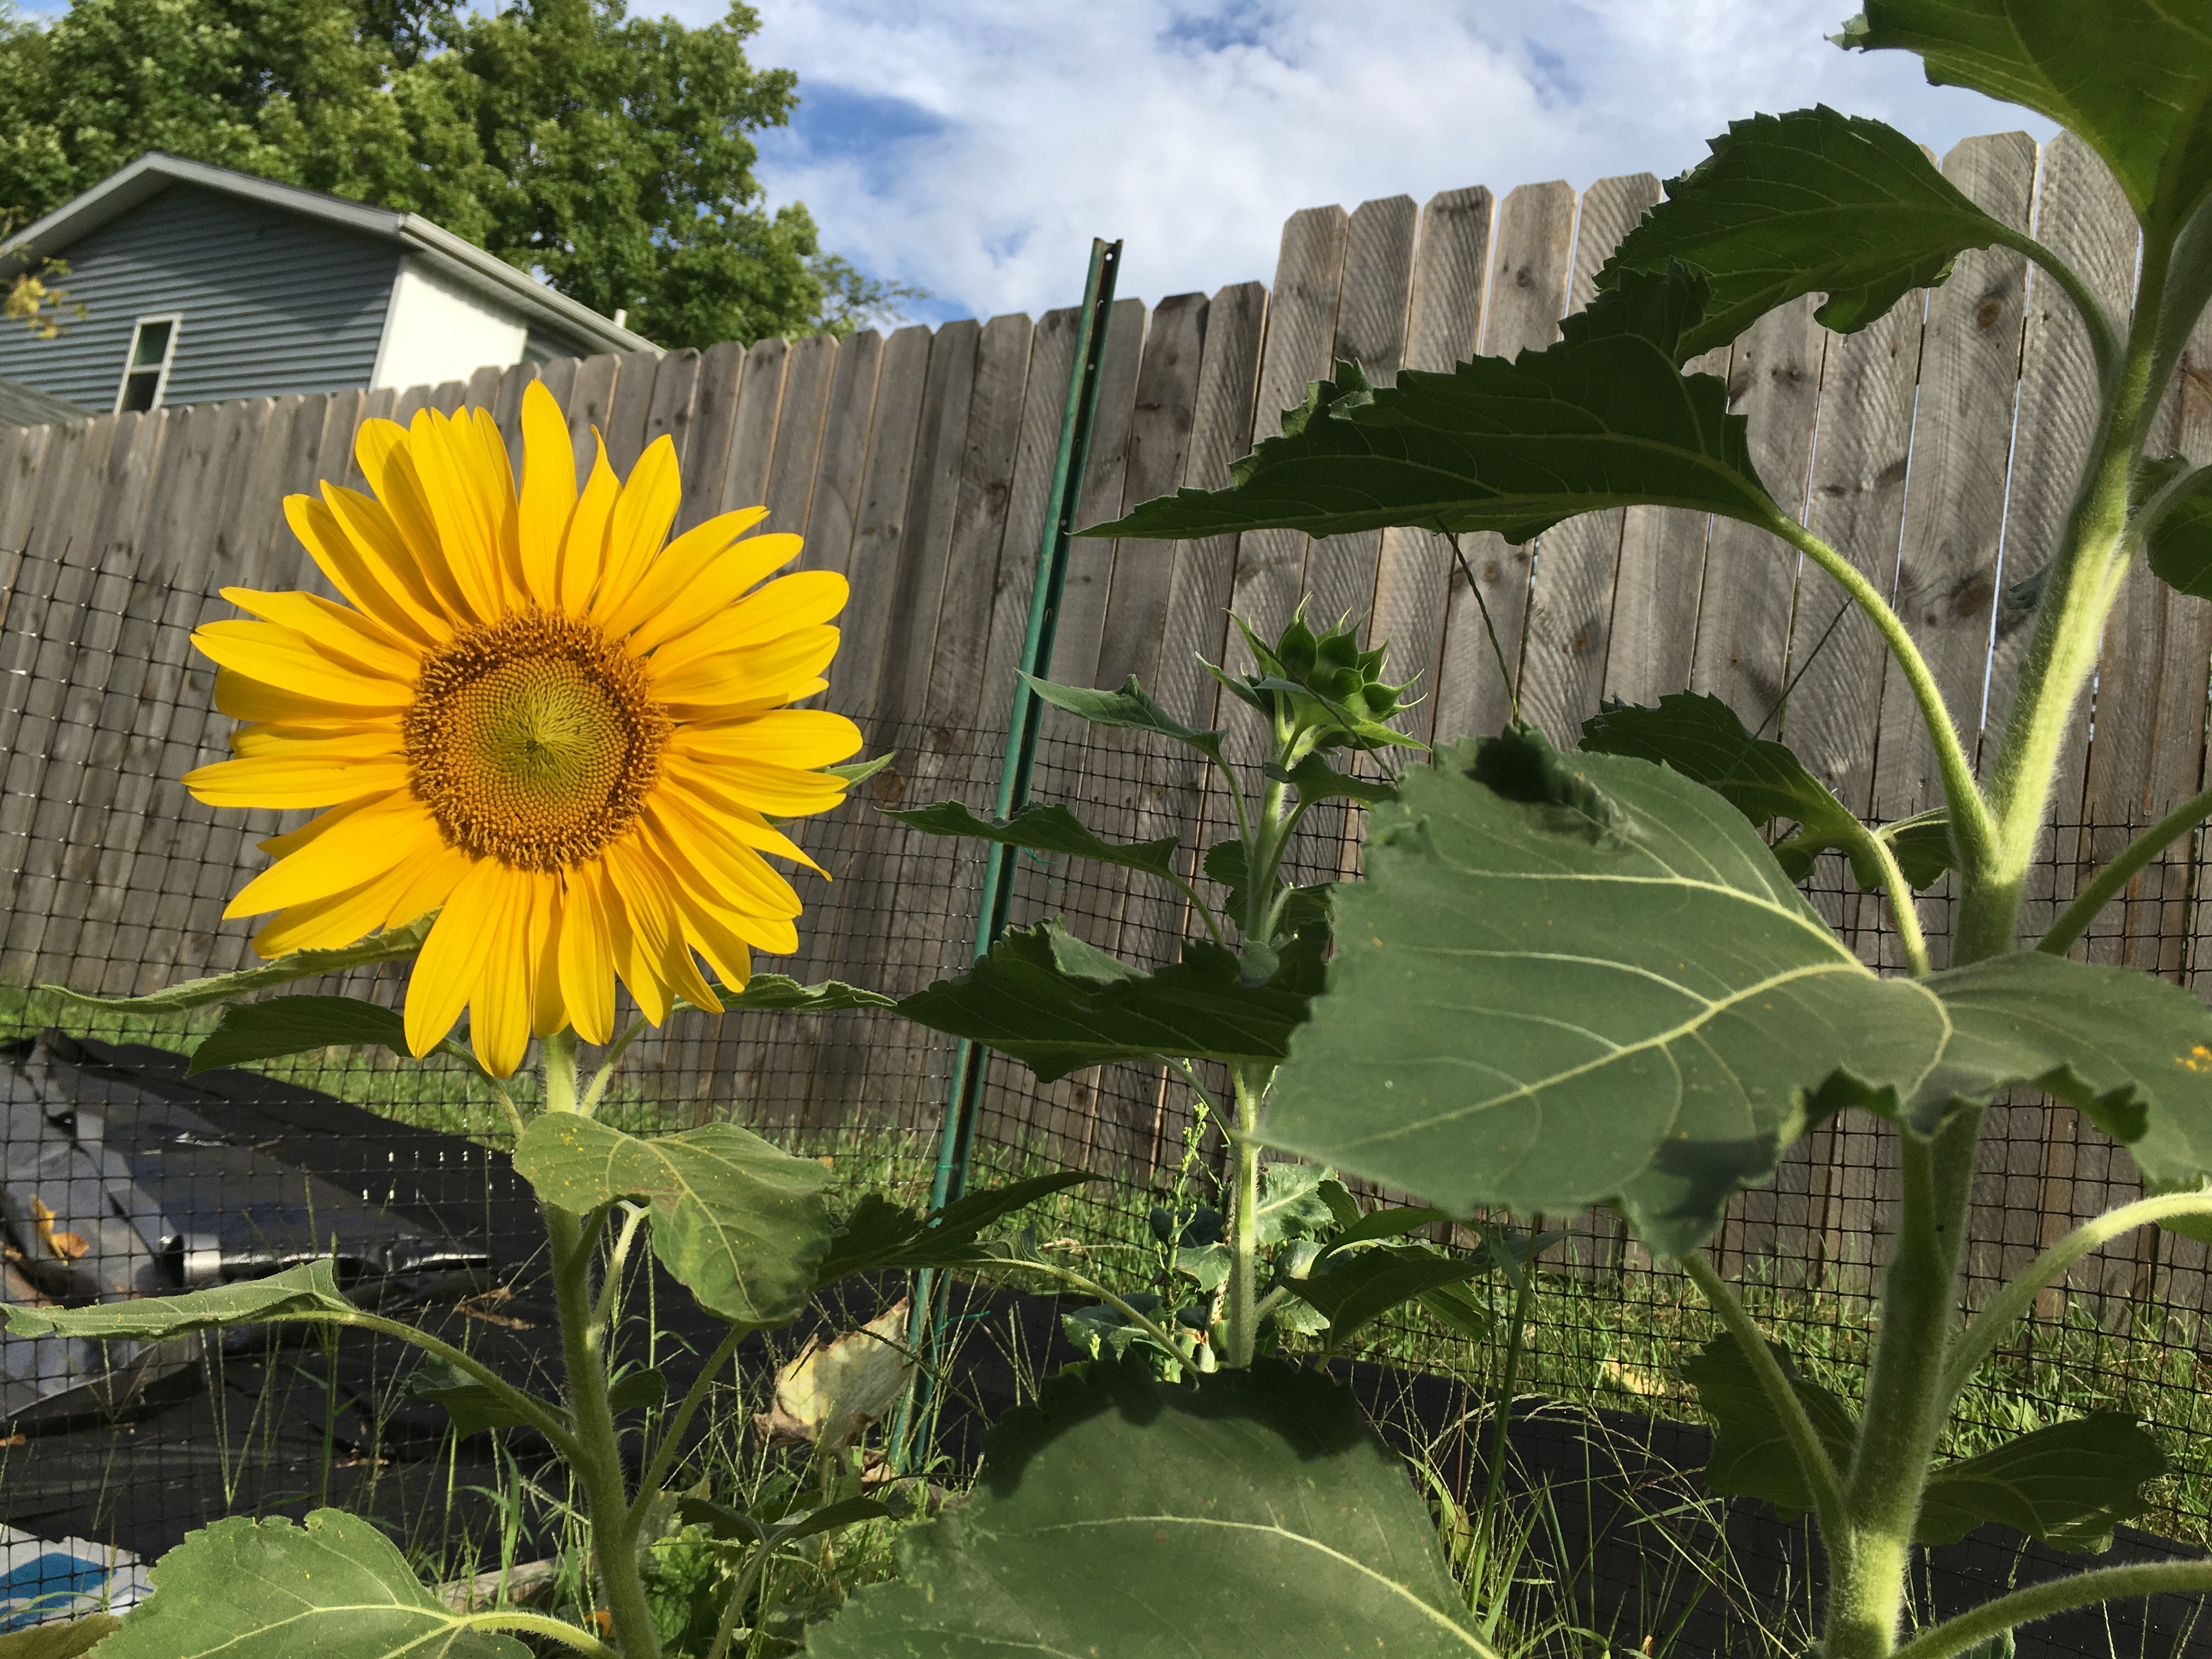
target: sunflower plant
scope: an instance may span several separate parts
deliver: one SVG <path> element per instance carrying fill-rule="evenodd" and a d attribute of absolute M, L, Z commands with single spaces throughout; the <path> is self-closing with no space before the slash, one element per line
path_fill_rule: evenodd
<path fill-rule="evenodd" d="M 2024 104 L 2075 133 L 2107 166 L 2142 229 L 2132 305 L 2113 311 L 2051 247 L 1984 212 L 1901 133 L 1822 107 L 1736 123 L 1626 239 L 1553 346 L 1373 387 L 1345 363 L 1213 492 L 1182 491 L 1090 533 L 1162 540 L 1287 527 L 1320 537 L 1399 526 L 1528 540 L 1578 513 L 1655 504 L 1741 520 L 1838 583 L 1894 658 L 1941 768 L 1942 811 L 1880 828 L 1861 824 L 1781 743 L 1755 738 L 1717 699 L 1687 694 L 1600 714 L 1565 754 L 1526 726 L 1444 749 L 1374 813 L 1364 878 L 1335 895 L 1337 951 L 1251 1139 L 1419 1195 L 1454 1215 L 1483 1206 L 1556 1214 L 1605 1204 L 1705 1293 L 1726 1334 L 1684 1364 L 1717 1430 L 1709 1484 L 1815 1516 L 1826 1559 L 1825 1659 L 1945 1659 L 2039 1617 L 2112 1598 L 2212 1589 L 2200 1561 L 2107 1568 L 2021 1589 L 1914 1635 L 1904 1628 L 1913 1550 L 1992 1521 L 2069 1549 L 2101 1548 L 2165 1465 L 2152 1437 L 2120 1412 L 2053 1425 L 1960 1462 L 1937 1452 L 1962 1392 L 2039 1294 L 2104 1242 L 2149 1224 L 2212 1237 L 2212 1011 L 2151 973 L 2068 959 L 2087 924 L 2141 870 L 2212 812 L 2210 790 L 2142 833 L 2036 938 L 2023 938 L 2022 896 L 2113 604 L 2142 564 L 2183 593 L 2212 598 L 2212 470 L 2153 449 L 2155 417 L 2212 291 L 2212 9 L 2205 0 L 1872 0 L 1840 44 L 1917 53 L 1931 80 Z M 1726 386 L 1684 365 L 1809 293 L 1831 330 L 1862 330 L 1975 248 L 2016 249 L 2081 321 L 2097 368 L 2071 514 L 2056 561 L 2014 590 L 2033 595 L 2034 622 L 2009 708 L 1974 761 L 1978 704 L 1953 710 L 1910 627 L 1853 559 L 1801 524 L 1759 478 Z M 1850 1401 L 1806 1382 L 1704 1253 L 1728 1205 L 1816 1122 L 1846 1109 L 1873 1115 L 1896 1138 L 1902 1200 L 1864 1395 Z M 2056 1095 L 2131 1154 L 2150 1194 L 2075 1229 L 1967 1318 L 1960 1271 L 1985 1103 L 2015 1085 Z M 1796 887 L 1816 854 L 1833 848 L 1890 907 L 1905 966 L 1879 974 L 1832 932 Z M 1957 893 L 1948 963 L 1923 930 L 1919 891 L 1950 873 Z M 1800 828 L 1771 848 L 1758 826 L 1779 817 Z"/>
<path fill-rule="evenodd" d="M 800 539 L 754 531 L 765 509 L 725 514 L 670 539 L 679 499 L 674 447 L 663 437 L 618 481 L 601 447 L 580 487 L 566 418 L 543 386 L 531 386 L 520 412 L 525 458 L 519 488 L 501 432 L 484 411 L 365 423 L 356 448 L 369 494 L 335 486 L 286 502 L 289 521 L 339 598 L 227 589 L 245 619 L 204 624 L 194 641 L 216 665 L 216 708 L 239 720 L 231 758 L 190 773 L 185 784 L 210 805 L 312 811 L 307 823 L 260 844 L 272 861 L 232 900 L 229 916 L 268 916 L 252 940 L 265 965 L 98 1005 L 150 1012 L 222 1005 L 223 1015 L 191 1057 L 195 1071 L 343 1044 L 459 1059 L 500 1104 L 546 1225 L 565 1368 L 559 1397 L 535 1394 L 431 1333 L 357 1305 L 327 1260 L 191 1293 L 80 1309 L 6 1310 L 14 1334 L 156 1340 L 246 1323 L 353 1328 L 397 1338 L 424 1352 L 414 1389 L 447 1406 L 458 1432 L 526 1425 L 568 1463 L 589 1524 L 599 1617 L 591 1627 L 513 1607 L 456 1612 L 367 1519 L 326 1509 L 294 1522 L 234 1517 L 194 1534 L 151 1570 L 156 1592 L 96 1647 L 103 1659 L 422 1652 L 524 1659 L 523 1636 L 592 1655 L 648 1659 L 660 1650 L 640 1564 L 697 1416 L 746 1334 L 795 1319 L 819 1288 L 852 1273 L 958 1263 L 989 1224 L 1065 1178 L 981 1193 L 927 1218 L 872 1198 L 841 1225 L 824 1204 L 828 1170 L 727 1122 L 662 1135 L 632 1135 L 599 1117 L 617 1059 L 641 1031 L 684 1009 L 823 1012 L 888 1005 L 874 993 L 751 973 L 751 952 L 793 951 L 799 898 L 769 858 L 813 866 L 777 823 L 839 804 L 862 735 L 842 715 L 788 706 L 823 689 L 848 585 L 834 573 L 782 574 Z M 657 1372 L 611 1383 L 614 1309 L 641 1243 L 727 1330 L 681 1399 L 665 1401 Z M 411 962 L 404 1013 L 346 996 L 259 993 L 372 962 Z M 758 1548 L 890 1511 L 859 1499 L 780 1522 Z M 527 1107 L 507 1085 L 535 1042 L 541 1087 Z"/>

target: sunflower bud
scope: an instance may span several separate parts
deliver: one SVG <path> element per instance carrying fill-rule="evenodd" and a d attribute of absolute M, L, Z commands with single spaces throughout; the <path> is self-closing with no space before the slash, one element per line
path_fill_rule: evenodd
<path fill-rule="evenodd" d="M 1362 652 L 1358 646 L 1358 622 L 1347 617 L 1334 628 L 1316 635 L 1304 618 L 1302 608 L 1273 643 L 1263 642 L 1241 618 L 1234 618 L 1258 665 L 1259 672 L 1235 677 L 1212 665 L 1206 665 L 1224 686 L 1246 702 L 1287 728 L 1293 751 L 1285 764 L 1307 753 L 1345 746 L 1421 745 L 1384 723 L 1409 704 L 1402 696 L 1412 682 L 1392 685 L 1381 679 L 1386 647 Z"/>

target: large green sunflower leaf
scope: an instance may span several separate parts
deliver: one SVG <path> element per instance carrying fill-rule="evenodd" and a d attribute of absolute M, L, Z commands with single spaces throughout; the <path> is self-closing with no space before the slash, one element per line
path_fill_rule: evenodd
<path fill-rule="evenodd" d="M 1931 84 L 1960 86 L 2037 110 L 2086 141 L 2109 166 L 2140 219 L 2177 224 L 2212 185 L 2212 19 L 2197 5 L 2147 0 L 1868 0 L 1864 12 L 1846 23 L 1838 43 L 1857 49 L 1903 49 L 1921 56 Z"/>
<path fill-rule="evenodd" d="M 1186 941 L 1181 963 L 1146 973 L 1074 938 L 1056 918 L 1032 928 L 1008 930 L 967 974 L 936 983 L 900 1001 L 897 1012 L 920 1024 L 984 1044 L 1020 1060 L 1046 1083 L 1100 1063 L 1170 1057 L 1206 1057 L 1234 1061 L 1280 1060 L 1291 1030 L 1305 1015 L 1309 998 L 1299 991 L 1244 981 L 1233 953 L 1207 942 Z"/>
<path fill-rule="evenodd" d="M 1565 319 L 1559 343 L 1513 360 L 1481 356 L 1447 374 L 1402 371 L 1393 387 L 1370 388 L 1355 363 L 1340 362 L 1335 380 L 1316 383 L 1304 404 L 1285 415 L 1282 432 L 1232 465 L 1229 488 L 1161 497 L 1084 535 L 1176 539 L 1285 526 L 1322 537 L 1398 525 L 1449 532 L 1494 531 L 1517 544 L 1575 514 L 1638 502 L 1677 507 L 1771 526 L 1783 517 L 1759 481 L 1749 455 L 1743 417 L 1727 414 L 1727 389 L 1717 377 L 1680 374 L 1680 343 L 1702 316 L 1709 289 L 1704 277 L 1678 266 L 1659 274 L 1629 271 L 1586 311 Z"/>
<path fill-rule="evenodd" d="M 1931 1474 L 1914 1535 L 1923 1546 L 1956 1541 L 1975 1527 L 1993 1521 L 2069 1551 L 2100 1552 L 2111 1547 L 2114 1526 L 2146 1512 L 2151 1505 L 2142 1489 L 2165 1473 L 2167 1461 L 2157 1443 L 2129 1413 L 2103 1412 L 2039 1430 L 1967 1459 L 1939 1466 Z"/>
<path fill-rule="evenodd" d="M 1311 1024 L 1299 1033 L 1261 1133 L 1267 1143 L 1421 1196 L 1457 1214 L 1498 1204 L 1527 1214 L 1617 1201 L 1655 1250 L 1670 1255 L 1705 1237 L 1735 1188 L 1765 1178 L 1805 1118 L 1802 1093 L 1847 1066 L 1870 1097 L 1910 1095 L 1948 1029 L 1940 1003 L 1912 981 L 1880 980 L 1827 930 L 1735 806 L 1680 774 L 1636 758 L 1554 753 L 1534 732 L 1516 731 L 1408 774 L 1401 805 L 1378 808 L 1368 840 L 1368 879 L 1340 890 L 1337 953 Z"/>
<path fill-rule="evenodd" d="M 2149 1508 L 2142 1489 L 2166 1469 L 2163 1451 L 2131 1415 L 2107 1412 L 2032 1432 L 1972 1457 L 1941 1464 L 1932 1470 L 1914 1537 L 1922 1546 L 1956 1541 L 1977 1526 L 1993 1522 L 2069 1550 L 2100 1551 L 2110 1546 L 2113 1527 Z M 1713 1493 L 1763 1499 L 1788 1519 L 1812 1507 L 1810 1491 L 1778 1415 L 1736 1340 L 1725 1334 L 1705 1345 L 1680 1369 L 1714 1425 L 1714 1440 L 1704 1479 Z M 1835 1394 L 1801 1376 L 1789 1353 L 1777 1344 L 1774 1352 L 1834 1466 L 1848 1466 L 1858 1426 L 1850 1410 Z"/>
<path fill-rule="evenodd" d="M 318 1258 L 261 1279 L 222 1285 L 173 1296 L 144 1297 L 76 1308 L 10 1306 L 1 1308 L 9 1334 L 17 1337 L 60 1336 L 103 1340 L 162 1340 L 216 1328 L 320 1315 L 348 1315 L 358 1311 L 339 1290 L 330 1260 Z"/>
<path fill-rule="evenodd" d="M 1711 279 L 1714 295 L 1702 319 L 1685 331 L 1675 347 L 1679 362 L 1732 341 L 1766 312 L 1809 292 L 1828 295 L 1817 320 L 1838 332 L 1853 332 L 1879 319 L 1911 289 L 1941 284 L 1959 253 L 2000 242 L 2012 234 L 1949 183 L 1915 143 L 1881 122 L 1843 115 L 1824 106 L 1778 116 L 1759 115 L 1732 124 L 1705 161 L 1666 185 L 1668 198 L 1625 238 L 1595 281 L 1600 290 L 1612 289 L 1630 270 L 1662 271 L 1675 258 Z"/>
<path fill-rule="evenodd" d="M 1615 1202 L 1656 1252 L 1672 1255 L 1706 1237 L 1735 1188 L 1761 1180 L 1810 1116 L 1856 1104 L 1929 1133 L 1954 1106 L 2024 1083 L 2061 1095 L 2130 1147 L 2149 1180 L 2191 1185 L 2212 1175 L 2212 1013 L 2185 992 L 2142 973 L 2023 952 L 1916 981 L 1878 978 L 1827 931 L 1741 815 L 1718 795 L 1671 769 L 1626 757 L 1554 754 L 1536 733 L 1518 730 L 1409 775 L 1402 805 L 1379 811 L 1369 843 L 1369 879 L 1340 893 L 1339 955 L 1281 1077 L 1261 1136 L 1269 1144 L 1425 1197 L 1458 1214 L 1495 1204 L 1531 1213 Z"/>
<path fill-rule="evenodd" d="M 981 1488 L 965 1506 L 905 1535 L 898 1579 L 860 1590 L 808 1638 L 811 1659 L 998 1659 L 1006 1655 L 1340 1654 L 1490 1659 L 1492 1650 L 1471 1631 L 1428 1516 L 1398 1460 L 1378 1442 L 1351 1395 L 1323 1376 L 1271 1362 L 1176 1386 L 1154 1382 L 1143 1364 L 1097 1362 L 1047 1384 L 1039 1405 L 1009 1414 L 988 1436 Z"/>
<path fill-rule="evenodd" d="M 343 996 L 291 995 L 228 1006 L 214 1030 L 193 1051 L 186 1075 L 333 1047 L 382 1047 L 401 1055 L 411 1055 L 401 1013 L 362 1000 Z"/>
<path fill-rule="evenodd" d="M 368 1519 L 331 1508 L 311 1512 L 303 1527 L 284 1519 L 227 1518 L 189 1534 L 150 1570 L 155 1593 L 126 1616 L 119 1630 L 100 1644 L 100 1659 L 289 1659 L 308 1654 L 335 1659 L 528 1659 L 529 1649 L 514 1638 L 476 1627 L 476 1619 L 455 1613 L 416 1578 L 399 1551 Z"/>
<path fill-rule="evenodd" d="M 619 1199 L 649 1200 L 653 1249 L 668 1270 L 709 1311 L 736 1324 L 773 1325 L 795 1316 L 814 1292 L 817 1267 L 829 1249 L 831 1224 L 820 1193 L 831 1176 L 821 1164 L 790 1155 L 736 1125 L 719 1124 L 653 1138 L 637 1137 L 577 1113 L 548 1112 L 527 1123 L 515 1146 L 513 1163 L 544 1202 L 574 1213 L 588 1213 Z"/>
<path fill-rule="evenodd" d="M 948 800 L 917 809 L 879 809 L 884 816 L 933 835 L 978 839 L 1017 848 L 1091 860 L 1171 878 L 1175 874 L 1172 860 L 1180 842 L 1175 836 L 1137 843 L 1113 843 L 1103 841 L 1082 824 L 1067 807 L 1056 804 L 1034 804 L 1018 810 L 1012 819 L 1004 821 L 979 817 L 961 802 Z"/>
<path fill-rule="evenodd" d="M 143 996 L 114 998 L 92 996 L 55 984 L 38 988 L 79 1006 L 118 1012 L 159 1013 L 179 1012 L 244 999 L 257 992 L 301 979 L 340 972 L 357 967 L 410 958 L 418 953 L 436 917 L 434 911 L 403 927 L 389 929 L 344 947 L 295 951 L 258 967 L 186 981 Z"/>

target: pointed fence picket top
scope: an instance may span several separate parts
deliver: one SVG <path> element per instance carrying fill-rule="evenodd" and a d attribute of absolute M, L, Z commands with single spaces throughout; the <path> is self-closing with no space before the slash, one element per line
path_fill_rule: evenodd
<path fill-rule="evenodd" d="M 798 959 L 762 966 L 909 991 L 962 966 L 973 936 L 979 849 L 912 836 L 872 808 L 993 793 L 1067 379 L 1074 317 L 1054 313 L 491 370 L 447 386 L 173 409 L 0 434 L 0 980 L 124 994 L 244 961 L 249 929 L 220 916 L 282 819 L 200 808 L 175 780 L 225 750 L 191 628 L 229 613 L 222 586 L 322 585 L 282 521 L 281 500 L 326 477 L 358 485 L 351 435 L 364 416 L 491 410 L 519 452 L 521 390 L 540 374 L 567 408 L 580 463 L 598 427 L 618 469 L 665 436 L 678 452 L 685 525 L 757 501 L 807 541 L 802 562 L 854 582 L 828 703 L 897 757 L 847 809 L 799 832 L 836 880 L 799 878 L 808 905 Z M 1303 599 L 1318 618 L 1358 611 L 1425 696 L 1402 718 L 1414 736 L 1451 738 L 1495 730 L 1511 703 L 1561 744 L 1607 699 L 1708 690 L 1785 737 L 1855 811 L 1887 820 L 1936 798 L 1926 744 L 1869 626 L 1792 556 L 1740 526 L 1644 507 L 1571 520 L 1527 548 L 1472 536 L 1460 548 L 1498 628 L 1504 674 L 1449 547 L 1422 532 L 1077 544 L 1054 672 L 1105 686 L 1136 672 L 1179 720 L 1236 727 L 1198 659 L 1237 656 L 1225 606 L 1270 630 Z M 1966 254 L 1948 283 L 1845 338 L 1788 306 L 1698 365 L 1725 379 L 1770 489 L 1892 593 L 1959 708 L 2001 719 L 2026 631 L 2009 586 L 2041 564 L 2059 530 L 2089 365 L 2078 324 L 2014 253 Z M 1376 380 L 1546 345 L 1659 187 L 1642 173 L 1574 189 L 1557 182 L 1304 210 L 1285 224 L 1274 282 L 1114 307 L 1081 503 L 1088 522 L 1181 486 L 1211 487 L 1340 358 Z M 2212 608 L 2142 578 L 2128 589 L 2107 639 L 2095 714 L 2074 733 L 2033 899 L 2047 913 L 2069 897 L 2081 870 L 2202 785 Z M 686 1121 L 718 1115 L 823 1137 L 864 1121 L 934 1130 L 951 1044 L 896 1021 L 851 1015 L 680 1024 L 633 1051 L 623 1088 Z M 1766 1256 L 1784 1276 L 1864 1285 L 1895 1185 L 1880 1134 L 1847 1117 L 1794 1148 L 1771 1188 L 1743 1197 L 1720 1242 L 1729 1268 Z M 1976 1273 L 1992 1276 L 2136 1185 L 2127 1156 L 2077 1132 L 2072 1112 L 2025 1096 L 1996 1108 L 1974 1216 Z M 978 1130 L 985 1145 L 1142 1178 L 1178 1154 L 1188 1106 L 1161 1073 L 1126 1066 L 1042 1086 L 994 1060 Z M 2003 135 L 1965 140 L 1943 165 L 1970 197 L 2063 251 L 2110 300 L 2124 299 L 2133 267 L 2132 224 L 2096 159 L 2077 143 Z M 1107 835 L 1221 839 L 1227 804 L 1188 754 L 1108 744 L 1055 714 L 1039 744 L 1036 797 L 1066 800 Z M 2212 972 L 2212 838 L 2195 837 L 2148 870 L 2079 949 L 2203 987 Z M 1170 957 L 1188 921 L 1176 895 L 1025 857 L 1017 871 L 1015 921 L 1065 914 L 1078 933 L 1139 962 Z M 2154 1233 L 2077 1276 L 2086 1288 L 2204 1295 L 2204 1247 Z M 2212 328 L 2199 329 L 2162 418 L 2172 448 L 2212 456 Z M 1824 867 L 1814 901 L 1872 963 L 1896 955 L 1881 905 Z M 1308 879 L 1357 870 L 1357 824 L 1318 811 L 1297 858 Z M 1558 1255 L 1596 1274 L 1637 1259 L 1617 1225 L 1585 1217 Z M 386 970 L 360 982 L 394 997 L 403 976 Z"/>

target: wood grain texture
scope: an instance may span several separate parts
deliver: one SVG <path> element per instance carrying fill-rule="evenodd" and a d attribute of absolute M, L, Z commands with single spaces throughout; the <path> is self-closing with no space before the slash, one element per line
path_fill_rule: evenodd
<path fill-rule="evenodd" d="M 1607 653 L 1625 509 L 1580 515 L 1556 526 L 1541 538 L 1532 582 L 1520 688 L 1523 716 L 1563 749 L 1578 744 L 1581 722 L 1598 712 Z M 1662 195 L 1658 180 L 1648 173 L 1601 179 L 1583 193 L 1579 210 L 1568 312 L 1586 308 L 1595 293 L 1595 276 L 1619 243 Z"/>
<path fill-rule="evenodd" d="M 723 511 L 723 487 L 742 394 L 745 347 L 735 343 L 725 343 L 711 347 L 700 356 L 692 390 L 690 439 L 685 447 L 683 474 L 684 495 L 674 530 L 680 534 Z"/>
<path fill-rule="evenodd" d="M 1371 385 L 1393 386 L 1407 351 L 1413 269 L 1419 214 L 1411 197 L 1400 196 L 1364 203 L 1351 215 L 1332 360 L 1357 362 Z M 1303 587 L 1309 618 L 1318 626 L 1348 616 L 1364 623 L 1375 605 L 1382 532 L 1321 538 L 1308 546 Z"/>
<path fill-rule="evenodd" d="M 877 398 L 885 357 L 885 340 L 871 331 L 850 336 L 839 349 L 821 418 L 810 434 L 797 407 L 780 428 L 778 453 L 770 474 L 771 518 L 788 526 L 794 518 L 804 519 L 807 544 L 803 558 L 807 568 L 846 571 L 849 568 Z"/>
<path fill-rule="evenodd" d="M 1534 548 L 1509 546 L 1500 537 L 1486 533 L 1460 537 L 1460 550 L 1482 594 L 1480 604 L 1460 574 L 1452 580 L 1441 653 L 1434 729 L 1439 741 L 1493 733 L 1507 721 L 1520 672 Z M 1520 186 L 1501 204 L 1480 345 L 1482 355 L 1510 358 L 1523 350 L 1542 350 L 1557 338 L 1570 284 L 1577 196 L 1564 182 Z M 1504 661 L 1502 675 L 1482 611 L 1486 605 Z"/>
<path fill-rule="evenodd" d="M 732 430 L 714 494 L 718 511 L 733 511 L 766 501 L 791 355 L 787 341 L 776 338 L 757 343 L 746 352 Z"/>
<path fill-rule="evenodd" d="M 1405 368 L 1444 373 L 1478 351 L 1495 222 L 1495 201 L 1487 188 L 1477 187 L 1438 193 L 1424 206 L 1409 301 Z M 1368 637 L 1390 647 L 1385 666 L 1394 680 L 1413 679 L 1419 700 L 1394 723 L 1424 741 L 1433 732 L 1444 627 L 1455 569 L 1444 538 L 1429 532 L 1398 528 L 1384 531 L 1379 551 L 1376 590 Z"/>
<path fill-rule="evenodd" d="M 1280 432 L 1282 413 L 1303 402 L 1310 383 L 1331 374 L 1338 304 L 1349 234 L 1349 219 L 1340 207 L 1304 209 L 1285 222 L 1270 302 L 1250 442 L 1253 447 Z M 1239 540 L 1232 607 L 1264 639 L 1273 638 L 1288 621 L 1302 589 L 1307 538 L 1301 532 L 1261 531 L 1244 534 Z M 1240 671 L 1250 665 L 1241 643 L 1231 644 L 1230 659 Z"/>

